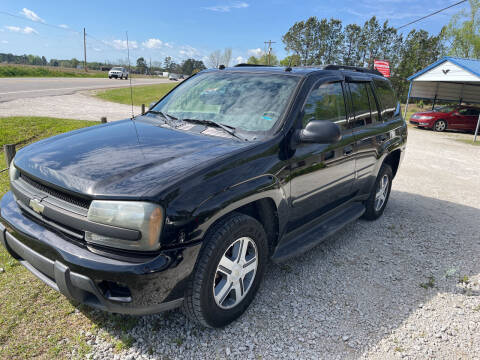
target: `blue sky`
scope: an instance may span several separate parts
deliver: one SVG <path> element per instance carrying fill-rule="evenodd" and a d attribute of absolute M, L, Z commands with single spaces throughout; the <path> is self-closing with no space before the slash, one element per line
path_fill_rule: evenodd
<path fill-rule="evenodd" d="M 89 61 L 114 61 L 127 58 L 124 31 L 128 31 L 132 61 L 141 56 L 154 61 L 162 61 L 165 56 L 171 56 L 177 61 L 190 57 L 205 59 L 213 50 L 231 47 L 233 51 L 233 62 L 242 61 L 253 54 L 257 54 L 264 49 L 264 41 L 271 40 L 276 42 L 273 46 L 275 52 L 281 58 L 287 55 L 280 37 L 296 22 L 312 16 L 341 19 L 345 23 L 362 23 L 375 14 L 381 21 L 388 20 L 391 25 L 400 26 L 428 13 L 452 4 L 456 0 L 300 0 L 246 0 L 232 1 L 218 0 L 136 1 L 77 1 L 1 0 L 0 5 L 0 52 L 10 52 L 16 54 L 29 54 L 44 55 L 48 58 L 83 58 L 83 26 L 87 32 L 87 55 Z M 467 5 L 461 5 L 402 30 L 406 33 L 413 28 L 426 30 L 432 33 L 438 33 L 442 26 L 448 22 L 451 15 Z"/>

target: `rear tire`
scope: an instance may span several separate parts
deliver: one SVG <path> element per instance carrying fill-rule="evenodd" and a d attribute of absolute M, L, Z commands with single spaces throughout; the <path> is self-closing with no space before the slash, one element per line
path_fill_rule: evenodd
<path fill-rule="evenodd" d="M 121 81 L 123 78 L 123 73 L 120 77 Z"/>
<path fill-rule="evenodd" d="M 365 203 L 366 209 L 365 213 L 362 217 L 367 220 L 375 220 L 379 218 L 383 213 L 387 204 L 390 195 L 393 176 L 393 173 L 390 165 L 384 163 L 381 168 L 378 175 L 371 193 L 369 197 Z"/>
<path fill-rule="evenodd" d="M 447 122 L 445 120 L 441 119 L 439 120 L 438 120 L 434 123 L 433 130 L 437 132 L 442 132 L 446 130 L 447 126 Z"/>
<path fill-rule="evenodd" d="M 223 327 L 234 321 L 248 308 L 258 289 L 265 271 L 268 255 L 268 246 L 267 237 L 262 225 L 255 218 L 239 213 L 232 213 L 221 220 L 210 229 L 205 237 L 203 246 L 192 274 L 189 279 L 182 308 L 184 313 L 192 320 L 206 327 Z"/>

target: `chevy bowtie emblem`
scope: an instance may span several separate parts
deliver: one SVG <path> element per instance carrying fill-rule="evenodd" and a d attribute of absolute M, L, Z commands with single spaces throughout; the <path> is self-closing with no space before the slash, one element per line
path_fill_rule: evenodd
<path fill-rule="evenodd" d="M 42 214 L 44 210 L 44 204 L 43 206 L 40 202 L 40 200 L 35 199 L 31 199 L 29 203 L 29 205 L 32 209 L 34 211 L 39 214 Z"/>
<path fill-rule="evenodd" d="M 449 69 L 445 69 L 441 71 L 446 75 L 447 75 L 447 73 L 451 70 Z"/>

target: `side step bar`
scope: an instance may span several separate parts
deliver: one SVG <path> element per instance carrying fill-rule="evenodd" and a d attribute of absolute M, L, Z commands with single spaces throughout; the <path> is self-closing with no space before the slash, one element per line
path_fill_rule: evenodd
<path fill-rule="evenodd" d="M 331 217 L 319 223 L 306 232 L 301 233 L 284 244 L 281 244 L 275 251 L 271 260 L 277 263 L 282 262 L 299 255 L 311 249 L 345 226 L 361 217 L 365 211 L 365 206 L 361 203 L 356 202 L 343 209 Z"/>

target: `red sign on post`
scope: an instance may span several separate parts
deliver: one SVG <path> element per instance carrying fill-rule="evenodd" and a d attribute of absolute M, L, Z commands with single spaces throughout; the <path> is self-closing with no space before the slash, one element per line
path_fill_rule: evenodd
<path fill-rule="evenodd" d="M 390 66 L 388 61 L 378 60 L 374 60 L 374 69 L 378 70 L 384 77 L 390 77 Z"/>

